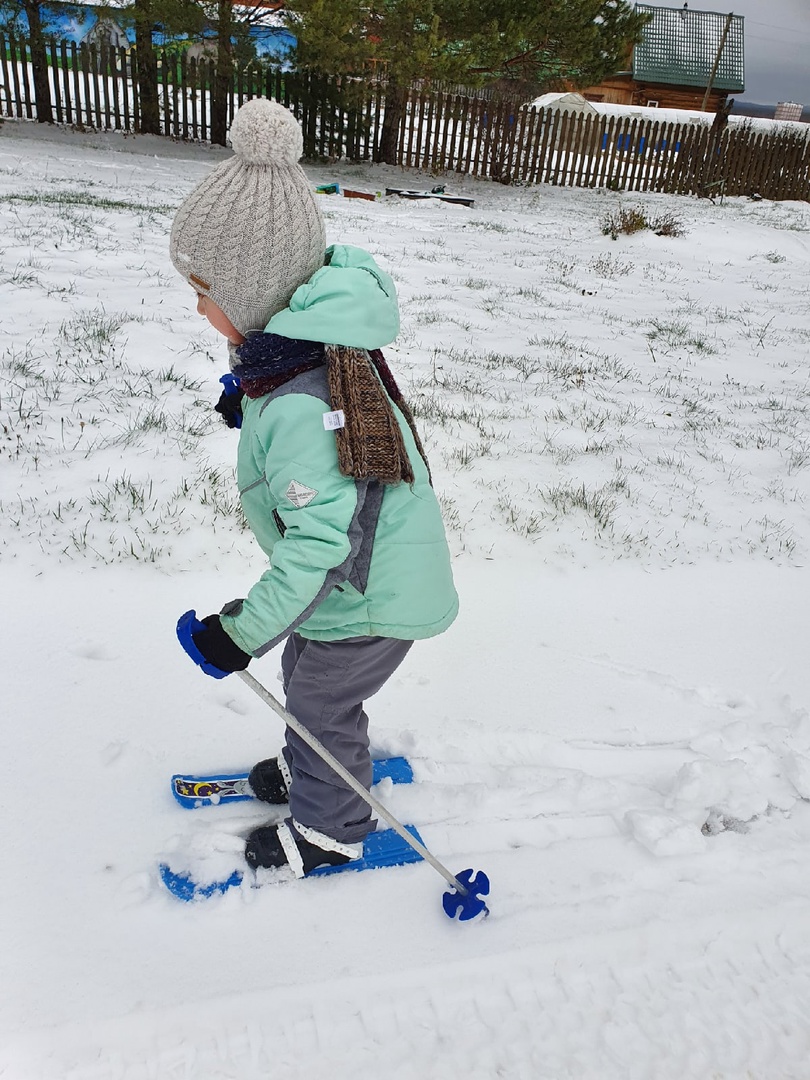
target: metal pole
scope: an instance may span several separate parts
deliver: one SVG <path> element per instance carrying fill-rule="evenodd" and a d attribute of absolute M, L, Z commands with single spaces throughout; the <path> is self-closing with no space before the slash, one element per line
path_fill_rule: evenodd
<path fill-rule="evenodd" d="M 331 767 L 351 789 L 363 799 L 403 839 L 443 876 L 448 883 L 464 896 L 469 895 L 469 890 L 402 826 L 398 820 L 356 780 L 334 756 L 290 713 L 283 707 L 267 689 L 246 670 L 235 672 L 270 708 L 274 710 L 287 725 Z"/>
<path fill-rule="evenodd" d="M 733 12 L 727 15 L 726 22 L 721 37 L 719 45 L 714 61 L 701 107 L 701 111 L 706 111 L 707 104 L 711 89 L 714 81 L 725 44 L 731 25 L 733 17 Z"/>

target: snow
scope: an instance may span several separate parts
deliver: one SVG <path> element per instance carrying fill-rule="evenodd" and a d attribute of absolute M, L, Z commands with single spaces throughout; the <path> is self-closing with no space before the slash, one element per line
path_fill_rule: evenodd
<path fill-rule="evenodd" d="M 245 830 L 273 815 L 250 803 L 182 811 L 169 793 L 172 772 L 236 771 L 278 750 L 280 723 L 241 682 L 205 680 L 178 650 L 172 626 L 187 608 L 209 613 L 250 586 L 263 564 L 239 520 L 233 490 L 234 437 L 210 411 L 227 356 L 167 260 L 171 209 L 225 152 L 153 139 L 70 133 L 7 122 L 0 129 L 0 505 L 3 688 L 0 1075 L 11 1080 L 241 1080 L 263 1077 L 512 1077 L 545 1080 L 804 1080 L 810 1048 L 810 925 L 806 855 L 810 831 L 810 675 L 807 658 L 810 449 L 808 394 L 810 210 L 806 204 L 708 200 L 570 189 L 518 188 L 345 164 L 307 169 L 312 181 L 371 191 L 436 185 L 475 197 L 475 206 L 323 197 L 329 240 L 365 244 L 396 279 L 403 308 L 403 334 L 387 356 L 416 409 L 446 516 L 463 610 L 454 628 L 416 648 L 370 708 L 375 751 L 409 756 L 417 783 L 379 786 L 380 797 L 452 871 L 481 867 L 492 879 L 491 918 L 464 927 L 442 914 L 443 881 L 428 865 L 239 889 L 201 904 L 181 905 L 158 884 L 158 858 L 185 851 L 209 869 L 232 864 Z M 611 241 L 600 224 L 622 205 L 678 215 L 687 232 L 675 238 L 644 232 Z M 277 652 L 250 668 L 275 693 Z"/>
<path fill-rule="evenodd" d="M 549 93 L 530 101 L 527 106 L 541 109 L 566 110 L 576 112 L 594 112 L 601 116 L 623 118 L 634 118 L 662 124 L 666 123 L 710 126 L 715 118 L 715 112 L 652 106 L 632 105 L 589 100 L 576 93 L 563 94 Z M 728 119 L 728 127 L 742 126 L 766 133 L 796 133 L 808 137 L 808 124 L 798 121 L 778 120 L 732 113 Z"/>

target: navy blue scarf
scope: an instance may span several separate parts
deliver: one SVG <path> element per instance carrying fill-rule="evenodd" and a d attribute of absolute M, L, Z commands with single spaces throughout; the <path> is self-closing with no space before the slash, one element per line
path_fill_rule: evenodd
<path fill-rule="evenodd" d="M 255 331 L 248 334 L 246 341 L 235 349 L 237 363 L 232 369 L 247 397 L 257 398 L 271 392 L 299 374 L 323 365 L 326 359 L 323 343 L 287 338 L 276 334 Z"/>

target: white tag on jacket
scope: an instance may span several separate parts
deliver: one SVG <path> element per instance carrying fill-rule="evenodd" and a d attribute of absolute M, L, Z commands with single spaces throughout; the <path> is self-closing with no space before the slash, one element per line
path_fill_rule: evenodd
<path fill-rule="evenodd" d="M 285 494 L 289 501 L 297 508 L 301 508 L 307 505 L 318 495 L 318 491 L 296 481 L 292 480 L 286 490 Z"/>
<path fill-rule="evenodd" d="M 337 430 L 345 427 L 345 414 L 343 410 L 335 410 L 337 411 L 328 412 L 323 415 L 323 422 L 326 430 Z"/>

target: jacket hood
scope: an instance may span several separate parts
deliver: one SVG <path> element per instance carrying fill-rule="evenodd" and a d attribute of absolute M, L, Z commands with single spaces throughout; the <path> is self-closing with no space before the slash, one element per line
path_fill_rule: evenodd
<path fill-rule="evenodd" d="M 399 314 L 395 288 L 391 277 L 378 266 L 372 256 L 362 249 L 348 245 L 334 245 L 327 248 L 325 265 L 295 291 L 287 307 L 272 317 L 264 330 L 284 337 L 369 350 L 381 348 L 393 342 L 399 331 Z"/>

